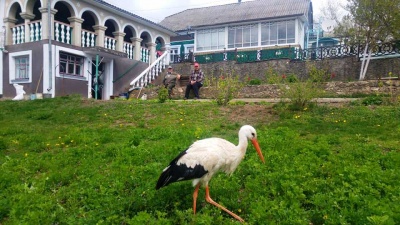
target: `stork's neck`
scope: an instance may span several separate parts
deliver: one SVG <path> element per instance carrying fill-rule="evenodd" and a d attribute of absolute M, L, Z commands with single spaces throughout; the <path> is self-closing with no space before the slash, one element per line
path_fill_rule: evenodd
<path fill-rule="evenodd" d="M 244 135 L 240 135 L 239 133 L 239 143 L 237 147 L 243 155 L 244 154 L 246 153 L 246 150 L 248 146 L 248 141 L 246 136 Z"/>
<path fill-rule="evenodd" d="M 239 133 L 239 143 L 236 147 L 236 149 L 235 151 L 231 151 L 226 162 L 226 166 L 225 166 L 224 170 L 227 174 L 231 174 L 235 171 L 237 167 L 240 163 L 244 157 L 248 145 L 248 141 L 245 135 L 240 135 Z"/>

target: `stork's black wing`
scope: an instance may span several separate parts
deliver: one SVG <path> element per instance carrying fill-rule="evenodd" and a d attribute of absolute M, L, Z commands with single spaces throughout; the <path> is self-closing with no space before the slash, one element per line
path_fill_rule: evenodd
<path fill-rule="evenodd" d="M 169 184 L 174 182 L 188 180 L 198 178 L 200 178 L 208 172 L 205 169 L 202 165 L 195 165 L 194 168 L 187 166 L 184 162 L 177 165 L 178 160 L 182 158 L 183 156 L 187 154 L 187 150 L 186 150 L 182 152 L 173 160 L 171 162 L 164 170 L 160 176 L 157 183 L 156 188 L 157 190 Z"/>

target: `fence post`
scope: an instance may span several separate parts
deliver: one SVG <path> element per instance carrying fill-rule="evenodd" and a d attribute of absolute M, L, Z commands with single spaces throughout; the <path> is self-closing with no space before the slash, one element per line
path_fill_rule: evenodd
<path fill-rule="evenodd" d="M 320 52 L 320 57 L 321 61 L 323 59 L 322 50 L 323 52 L 322 48 L 324 47 L 320 47 L 321 51 Z"/>

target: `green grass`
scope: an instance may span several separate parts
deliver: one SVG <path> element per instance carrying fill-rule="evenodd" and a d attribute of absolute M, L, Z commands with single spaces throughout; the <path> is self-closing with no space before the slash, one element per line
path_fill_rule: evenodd
<path fill-rule="evenodd" d="M 175 183 L 156 191 L 155 185 L 159 175 L 172 159 L 196 140 L 216 135 L 236 143 L 239 126 L 249 122 L 257 129 L 259 142 L 266 161 L 265 165 L 261 163 L 253 147 L 249 147 L 247 155 L 235 173 L 229 177 L 222 173 L 214 177 L 210 183 L 211 196 L 218 202 L 239 215 L 249 224 L 397 224 L 400 220 L 400 108 L 392 106 L 378 106 L 350 105 L 345 107 L 333 108 L 319 106 L 294 112 L 265 105 L 239 104 L 221 107 L 214 103 L 197 101 L 159 103 L 155 101 L 118 101 L 98 102 L 71 97 L 19 102 L 9 101 L 0 101 L 0 224 L 219 224 L 240 224 L 227 214 L 205 202 L 203 189 L 199 192 L 198 213 L 194 216 L 192 210 L 192 198 L 193 188 L 189 181 Z"/>

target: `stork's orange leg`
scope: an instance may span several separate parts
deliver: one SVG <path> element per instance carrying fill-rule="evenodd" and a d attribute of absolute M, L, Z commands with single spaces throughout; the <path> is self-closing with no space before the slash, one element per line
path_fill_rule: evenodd
<path fill-rule="evenodd" d="M 241 222 L 244 222 L 244 220 L 240 217 L 219 204 L 212 200 L 209 194 L 209 188 L 207 184 L 206 189 L 206 195 L 205 197 L 207 202 L 209 202 L 209 203 L 214 205 L 223 210 L 229 214 L 233 217 Z"/>
<path fill-rule="evenodd" d="M 201 184 L 200 183 L 196 185 L 193 195 L 193 211 L 195 215 L 196 213 L 196 202 L 198 194 L 199 189 Z"/>

